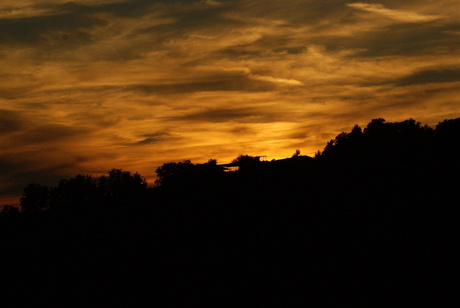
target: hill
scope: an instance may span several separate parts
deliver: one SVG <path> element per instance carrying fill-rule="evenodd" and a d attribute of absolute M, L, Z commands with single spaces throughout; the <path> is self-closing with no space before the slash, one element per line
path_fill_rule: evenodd
<path fill-rule="evenodd" d="M 448 297 L 454 288 L 449 282 L 456 265 L 455 248 L 458 232 L 458 189 L 460 182 L 460 119 L 442 121 L 433 129 L 410 119 L 402 122 L 388 123 L 382 119 L 374 119 L 363 129 L 356 126 L 348 133 L 341 133 L 313 158 L 296 154 L 286 160 L 264 161 L 254 156 L 242 155 L 229 164 L 219 165 L 215 159 L 201 165 L 187 161 L 166 163 L 157 169 L 157 187 L 148 188 L 142 176 L 116 169 L 99 178 L 82 175 L 61 181 L 54 189 L 33 184 L 25 188 L 21 213 L 3 213 L 1 221 L 2 276 L 11 289 L 24 296 L 14 298 L 17 304 L 25 304 L 29 300 L 55 305 L 101 305 L 150 303 L 170 305 L 211 302 L 225 306 L 248 295 L 265 301 L 298 302 L 317 304 L 363 303 L 367 305 L 416 302 Z"/>

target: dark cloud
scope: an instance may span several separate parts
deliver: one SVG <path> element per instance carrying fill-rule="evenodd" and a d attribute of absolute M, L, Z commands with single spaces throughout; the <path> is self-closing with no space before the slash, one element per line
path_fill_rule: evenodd
<path fill-rule="evenodd" d="M 134 42 L 130 45 L 131 55 L 121 56 L 125 53 L 129 53 L 127 49 L 120 50 L 120 58 L 133 59 L 137 57 L 144 51 L 154 48 L 161 48 L 162 43 L 169 40 L 174 37 L 179 37 L 194 30 L 206 28 L 215 29 L 230 22 L 223 22 L 222 14 L 229 9 L 224 6 L 210 6 L 199 0 L 179 0 L 171 1 L 153 0 L 149 1 L 145 0 L 135 0 L 97 5 L 84 5 L 71 2 L 53 7 L 53 11 L 59 12 L 52 16 L 40 17 L 46 21 L 55 19 L 59 22 L 53 29 L 59 29 L 64 32 L 66 28 L 60 26 L 59 21 L 63 18 L 70 18 L 69 25 L 73 25 L 75 31 L 74 35 L 79 34 L 78 29 L 90 28 L 99 25 L 104 25 L 105 21 L 95 18 L 95 14 L 100 13 L 110 14 L 114 17 L 120 17 L 133 20 L 142 18 L 152 13 L 157 18 L 167 18 L 174 21 L 174 23 L 161 24 L 152 26 L 147 26 L 135 29 L 123 34 L 126 39 L 135 39 L 143 35 L 149 36 L 149 42 L 136 43 Z M 88 41 L 97 38 L 92 38 L 88 35 L 87 37 Z M 37 27 L 43 31 L 47 30 L 47 28 Z M 22 24 L 22 28 L 30 28 Z M 117 49 L 122 48 L 118 45 Z"/>
<path fill-rule="evenodd" d="M 135 91 L 145 94 L 171 94 L 195 92 L 210 91 L 252 91 L 256 92 L 261 91 L 269 91 L 275 88 L 277 86 L 272 83 L 264 81 L 251 79 L 244 75 L 227 77 L 223 73 L 223 76 L 216 76 L 213 78 L 206 78 L 206 80 L 200 81 L 200 77 L 187 83 L 175 83 L 160 85 L 162 84 L 144 85 L 140 85 L 130 86 L 129 88 Z"/>
<path fill-rule="evenodd" d="M 69 141 L 74 138 L 81 137 L 89 133 L 89 131 L 85 129 L 80 129 L 76 127 L 72 127 L 64 125 L 58 124 L 47 124 L 35 127 L 26 131 L 15 139 L 18 143 L 42 143 L 64 141 Z"/>
<path fill-rule="evenodd" d="M 165 1 L 152 1 L 130 0 L 132 1 L 119 2 L 96 5 L 84 5 L 73 2 L 69 2 L 58 6 L 57 9 L 61 10 L 64 12 L 71 12 L 75 14 L 80 14 L 82 15 L 98 13 L 108 13 L 112 14 L 116 16 L 134 18 L 141 17 L 145 15 L 154 4 L 163 2 Z"/>
<path fill-rule="evenodd" d="M 187 2 L 187 5 L 163 15 L 163 16 L 177 19 L 177 25 L 185 31 L 190 31 L 198 29 L 209 29 L 209 31 L 222 31 L 222 26 L 228 26 L 230 23 L 236 26 L 235 21 L 231 21 L 223 15 L 235 8 L 235 3 L 240 1 L 228 1 L 223 5 L 218 6 L 202 5 L 196 5 L 194 6 Z M 195 1 L 195 3 L 200 3 L 200 1 Z"/>
<path fill-rule="evenodd" d="M 19 98 L 25 97 L 36 89 L 36 88 L 31 86 L 11 87 L 6 87 L 0 86 L 0 98 L 1 98 L 9 100 L 13 100 Z"/>
<path fill-rule="evenodd" d="M 286 118 L 287 114 L 278 114 L 269 110 L 259 109 L 248 107 L 249 108 L 217 109 L 207 109 L 202 111 L 190 113 L 185 115 L 171 118 L 173 120 L 208 122 L 217 123 L 227 122 L 248 123 L 268 123 L 281 121 Z"/>
<path fill-rule="evenodd" d="M 333 19 L 335 23 L 347 22 L 351 18 L 343 9 L 346 1 L 290 1 L 288 5 L 277 1 L 218 1 L 223 4 L 218 6 L 203 5 L 203 1 L 198 5 L 188 5 L 169 10 L 159 16 L 175 20 L 173 24 L 162 24 L 137 30 L 131 33 L 130 37 L 141 35 L 151 35 L 151 40 L 156 43 L 155 49 L 162 48 L 161 44 L 175 38 L 186 38 L 188 34 L 199 33 L 207 35 L 219 35 L 235 31 L 242 30 L 244 36 L 245 28 L 253 31 L 260 27 L 272 27 L 282 29 L 281 33 L 275 34 L 264 32 L 259 40 L 223 48 L 213 52 L 212 59 L 220 54 L 224 57 L 252 55 L 267 51 L 267 49 L 278 50 L 283 50 L 294 53 L 300 52 L 304 47 L 299 44 L 299 37 L 293 37 L 293 30 L 306 25 L 312 25 L 327 19 Z M 177 51 L 169 50 L 170 56 L 181 55 Z M 301 44 L 305 44 L 305 39 L 301 39 Z M 210 41 L 206 43 L 212 44 L 214 42 Z M 273 23 L 277 23 L 276 27 Z"/>
<path fill-rule="evenodd" d="M 93 40 L 87 32 L 82 30 L 98 25 L 104 24 L 104 21 L 93 17 L 69 13 L 63 14 L 38 16 L 16 19 L 0 19 L 0 43 L 12 45 L 12 44 L 21 45 L 53 44 L 55 45 L 62 42 L 67 46 L 74 44 L 84 44 L 89 43 Z"/>
<path fill-rule="evenodd" d="M 455 67 L 451 68 L 438 68 L 432 69 L 422 70 L 403 78 L 399 79 L 396 83 L 397 85 L 402 86 L 417 84 L 436 83 L 455 82 L 460 81 L 460 67 Z"/>
<path fill-rule="evenodd" d="M 307 136 L 307 132 L 296 132 L 292 133 L 288 135 L 287 134 L 287 138 L 292 139 L 306 139 L 308 135 Z"/>
<path fill-rule="evenodd" d="M 158 133 L 146 134 L 139 136 L 145 139 L 139 141 L 134 144 L 135 145 L 139 146 L 152 144 L 164 141 L 169 141 L 173 139 L 174 138 L 170 133 L 166 132 L 156 132 Z"/>
<path fill-rule="evenodd" d="M 333 19 L 336 23 L 345 18 L 350 14 L 345 9 L 345 4 L 350 1 L 340 0 L 331 0 L 313 1 L 297 0 L 289 1 L 289 3 L 274 0 L 270 1 L 260 0 L 255 1 L 241 1 L 239 6 L 240 12 L 244 12 L 248 16 L 254 16 L 277 20 L 287 20 L 291 25 L 296 26 L 308 24 L 313 24 L 323 20 Z"/>
<path fill-rule="evenodd" d="M 243 136 L 241 135 L 246 135 L 255 134 L 255 133 L 254 129 L 250 128 L 246 126 L 237 126 L 229 130 L 230 133 L 236 135 Z"/>
<path fill-rule="evenodd" d="M 414 56 L 426 54 L 430 55 L 435 54 L 441 54 L 445 52 L 444 48 L 447 46 L 451 50 L 460 48 L 460 42 L 457 36 L 449 34 L 448 29 L 460 29 L 460 25 L 443 25 L 428 23 L 406 23 L 402 24 L 394 24 L 381 29 L 376 29 L 375 31 L 361 32 L 349 38 L 339 37 L 320 37 L 315 40 L 316 43 L 321 43 L 331 49 L 338 47 L 363 50 L 359 53 L 352 56 L 359 56 L 373 57 L 380 56 Z"/>
<path fill-rule="evenodd" d="M 146 138 L 140 141 L 135 143 L 134 145 L 146 145 L 158 142 L 159 140 L 155 138 L 151 138 L 150 137 Z"/>
<path fill-rule="evenodd" d="M 15 163 L 16 157 L 12 157 L 12 155 L 1 155 L 0 158 L 0 170 L 2 170 L 2 172 L 0 174 L 8 174 L 14 171 L 22 171 L 23 168 L 17 163 Z"/>
<path fill-rule="evenodd" d="M 27 124 L 25 118 L 17 112 L 13 111 L 0 109 L 0 134 L 5 134 L 22 130 L 26 125 Z"/>

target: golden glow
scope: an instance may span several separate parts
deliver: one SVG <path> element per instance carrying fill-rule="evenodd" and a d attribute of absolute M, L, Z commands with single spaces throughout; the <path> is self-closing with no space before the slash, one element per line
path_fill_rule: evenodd
<path fill-rule="evenodd" d="M 460 8 L 457 0 L 427 1 L 383 1 L 379 3 L 347 2 L 325 3 L 320 0 L 296 1 L 132 1 L 123 0 L 49 1 L 10 0 L 0 3 L 0 144 L 1 148 L 0 203 L 20 194 L 22 187 L 31 181 L 55 186 L 58 179 L 81 173 L 100 174 L 114 167 L 140 173 L 153 182 L 155 168 L 165 162 L 186 159 L 201 163 L 215 157 L 222 163 L 227 163 L 240 154 L 267 155 L 268 159 L 289 157 L 298 149 L 308 156 L 321 149 L 329 139 L 356 124 L 365 125 L 371 118 L 382 117 L 392 122 L 412 118 L 432 126 L 446 118 L 458 117 L 460 112 L 460 46 L 458 42 Z"/>

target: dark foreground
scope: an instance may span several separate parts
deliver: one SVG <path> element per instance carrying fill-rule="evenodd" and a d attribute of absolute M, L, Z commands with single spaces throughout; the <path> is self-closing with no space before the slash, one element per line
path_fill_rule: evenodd
<path fill-rule="evenodd" d="M 236 172 L 225 172 L 214 164 L 191 168 L 189 164 L 171 165 L 175 171 L 163 177 L 159 187 L 145 190 L 133 200 L 121 195 L 107 199 L 85 199 L 85 204 L 73 203 L 67 207 L 55 205 L 47 210 L 3 217 L 0 221 L 1 279 L 5 285 L 0 300 L 11 306 L 38 305 L 71 307 L 164 305 L 169 306 L 200 306 L 209 303 L 219 306 L 250 305 L 247 297 L 264 307 L 266 303 L 289 305 L 377 305 L 406 306 L 424 302 L 441 303 L 454 296 L 456 289 L 458 261 L 459 177 L 460 132 L 458 122 L 453 120 L 431 131 L 412 122 L 388 126 L 371 121 L 366 131 L 340 135 L 314 159 L 297 155 L 285 161 L 267 162 L 240 158 L 240 169 Z M 372 123 L 381 127 L 372 128 Z"/>

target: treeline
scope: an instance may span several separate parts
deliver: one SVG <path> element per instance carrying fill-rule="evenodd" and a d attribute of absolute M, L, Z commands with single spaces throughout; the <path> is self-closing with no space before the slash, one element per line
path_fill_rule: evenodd
<path fill-rule="evenodd" d="M 20 201 L 22 212 L 26 214 L 39 212 L 47 210 L 66 209 L 80 210 L 89 207 L 106 206 L 109 204 L 117 204 L 129 202 L 139 202 L 143 197 L 147 184 L 146 180 L 137 173 L 132 174 L 128 171 L 124 171 L 120 169 L 113 169 L 109 171 L 107 176 L 93 177 L 90 175 L 78 175 L 69 179 L 64 179 L 59 182 L 57 187 L 48 187 L 33 183 L 24 188 L 24 194 Z"/>
<path fill-rule="evenodd" d="M 85 302 L 93 304 L 90 294 L 102 294 L 106 301 L 119 304 L 120 296 L 132 304 L 142 301 L 176 303 L 192 298 L 209 301 L 209 293 L 233 300 L 245 294 L 261 294 L 266 298 L 289 300 L 302 297 L 309 303 L 341 303 L 348 300 L 374 305 L 375 301 L 392 303 L 395 295 L 426 299 L 433 294 L 434 287 L 442 286 L 445 294 L 450 291 L 449 276 L 455 266 L 453 249 L 458 231 L 460 172 L 460 119 L 444 120 L 433 129 L 411 119 L 401 122 L 389 122 L 375 118 L 363 129 L 358 126 L 340 134 L 312 158 L 296 152 L 291 158 L 269 161 L 257 156 L 241 155 L 229 164 L 218 164 L 214 158 L 203 164 L 195 164 L 190 161 L 168 162 L 158 168 L 155 186 L 150 188 L 140 174 L 114 169 L 102 177 L 82 175 L 60 181 L 55 188 L 34 184 L 28 185 L 21 200 L 22 214 L 9 208 L 2 213 L 0 243 L 10 265 L 3 275 L 21 290 L 26 289 L 41 298 L 51 290 Z M 384 292 L 384 296 L 376 297 L 375 290 Z"/>
<path fill-rule="evenodd" d="M 405 197 L 412 191 L 411 199 L 427 202 L 427 196 L 421 197 L 421 193 L 433 192 L 432 199 L 442 198 L 438 192 L 452 188 L 458 180 L 460 145 L 460 119 L 446 120 L 440 123 L 433 129 L 412 119 L 400 122 L 389 123 L 382 119 L 374 119 L 363 129 L 357 125 L 349 132 L 343 132 L 327 143 L 323 151 L 318 151 L 314 159 L 301 155 L 298 149 L 290 159 L 265 161 L 256 156 L 240 155 L 232 163 L 219 165 L 214 158 L 203 164 L 194 164 L 189 160 L 165 163 L 156 170 L 157 178 L 155 187 L 147 189 L 147 182 L 140 174 L 112 168 L 106 176 L 77 175 L 73 178 L 61 180 L 56 187 L 49 187 L 34 183 L 25 187 L 21 203 L 22 212 L 27 214 L 56 209 L 81 209 L 91 207 L 105 207 L 127 205 L 153 205 L 157 202 L 184 202 L 188 203 L 225 202 L 250 202 L 244 200 L 256 198 L 255 202 L 284 202 L 298 200 L 306 204 L 338 202 L 361 202 L 374 198 L 377 192 L 386 189 L 385 196 L 377 202 L 400 202 L 390 198 Z M 2 216 L 16 215 L 20 212 L 9 206 L 4 208 Z"/>

